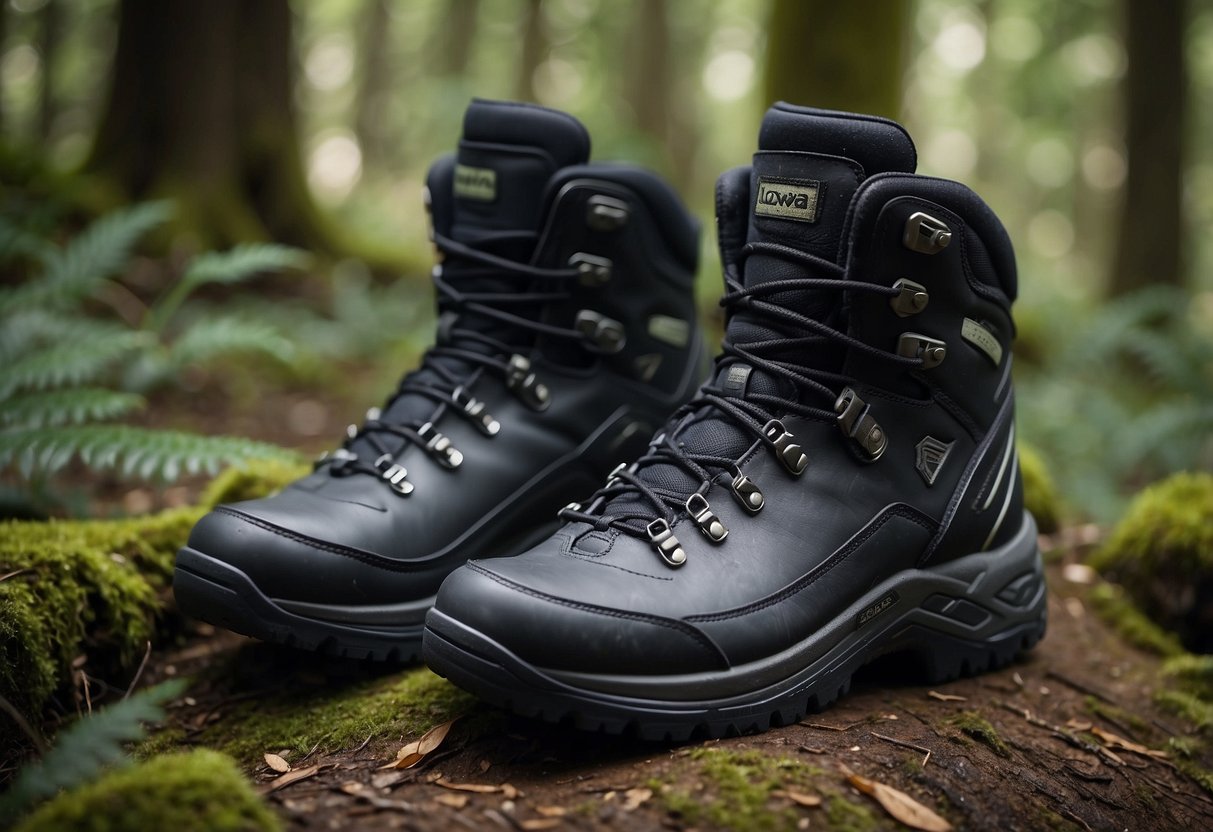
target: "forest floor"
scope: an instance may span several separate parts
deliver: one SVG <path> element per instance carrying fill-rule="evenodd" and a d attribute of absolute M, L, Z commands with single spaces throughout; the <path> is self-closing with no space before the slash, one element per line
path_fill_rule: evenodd
<path fill-rule="evenodd" d="M 147 749 L 214 745 L 235 755 L 291 829 L 710 829 L 904 829 L 848 778 L 847 771 L 894 788 L 963 829 L 1213 829 L 1213 797 L 1180 769 L 1189 725 L 1156 707 L 1153 695 L 1165 685 L 1158 658 L 1129 646 L 1091 609 L 1083 569 L 1050 564 L 1050 632 L 1035 651 L 1003 670 L 934 687 L 917 686 L 906 668 L 873 666 L 857 677 L 851 694 L 824 712 L 762 734 L 675 746 L 593 734 L 503 714 L 464 695 L 422 668 L 377 667 L 262 645 L 200 625 L 185 644 L 153 653 L 142 682 L 189 675 L 192 685 Z M 388 768 L 403 745 L 455 717 L 442 743 L 411 769 Z"/>

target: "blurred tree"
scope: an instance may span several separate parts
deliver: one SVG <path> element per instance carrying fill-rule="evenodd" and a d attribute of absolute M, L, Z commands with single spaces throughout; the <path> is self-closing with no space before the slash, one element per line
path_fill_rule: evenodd
<path fill-rule="evenodd" d="M 1183 172 L 1183 141 L 1187 84 L 1184 43 L 1186 2 L 1177 0 L 1157 4 L 1122 0 L 1122 18 L 1128 63 L 1123 86 L 1128 167 L 1123 207 L 1110 286 L 1112 294 L 1123 294 L 1155 283 L 1182 284 L 1184 268 L 1182 202 Z"/>
<path fill-rule="evenodd" d="M 47 0 L 41 12 L 41 26 L 39 50 L 42 68 L 39 81 L 38 114 L 38 138 L 43 141 L 50 137 L 56 112 L 55 99 L 55 83 L 58 49 L 61 39 L 62 30 L 61 21 L 61 3 L 57 0 Z"/>
<path fill-rule="evenodd" d="M 877 6 L 833 0 L 774 0 L 767 30 L 768 38 L 764 85 L 766 103 L 782 100 L 797 104 L 898 117 L 901 103 L 904 45 L 908 35 L 911 4 L 899 2 L 882 3 Z"/>
<path fill-rule="evenodd" d="M 176 201 L 181 225 L 197 235 L 200 245 L 224 245 L 243 240 L 271 238 L 324 252 L 345 252 L 349 246 L 318 212 L 307 186 L 294 113 L 292 21 L 288 0 L 120 0 L 118 7 L 118 39 L 109 92 L 87 168 L 113 182 L 126 200 L 168 195 Z"/>
<path fill-rule="evenodd" d="M 444 17 L 437 37 L 434 41 L 439 51 L 435 65 L 439 70 L 439 74 L 449 76 L 460 76 L 465 74 L 470 64 L 480 9 L 480 0 L 448 0 Z"/>
<path fill-rule="evenodd" d="M 543 0 L 523 0 L 523 8 L 521 13 L 522 41 L 522 49 L 517 65 L 514 95 L 518 100 L 536 101 L 534 82 L 535 72 L 546 56 L 548 49 L 548 34 L 543 9 Z"/>
<path fill-rule="evenodd" d="M 361 81 L 358 88 L 354 116 L 354 126 L 363 154 L 364 164 L 373 164 L 383 159 L 385 134 L 383 108 L 389 88 L 388 46 L 390 41 L 391 21 L 387 0 L 370 0 L 365 11 L 359 48 L 361 55 Z"/>

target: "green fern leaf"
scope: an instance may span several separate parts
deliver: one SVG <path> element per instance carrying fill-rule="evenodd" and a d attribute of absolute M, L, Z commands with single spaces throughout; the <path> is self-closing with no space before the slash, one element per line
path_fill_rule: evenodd
<path fill-rule="evenodd" d="M 262 458 L 295 463 L 300 459 L 296 452 L 271 444 L 233 437 L 219 436 L 201 436 L 177 431 L 159 430 L 123 425 L 82 425 L 74 426 L 11 429 L 0 432 L 0 470 L 15 464 L 21 476 L 27 479 L 58 472 L 74 458 L 78 458 L 89 468 L 95 470 L 117 470 L 122 476 L 172 481 L 183 473 L 216 473 L 223 466 Z"/>
<path fill-rule="evenodd" d="M 9 222 L 0 219 L 0 263 L 7 263 L 22 257 L 44 258 L 53 247 L 50 243 L 44 241 Z"/>
<path fill-rule="evenodd" d="M 119 323 L 75 316 L 64 315 L 44 310 L 21 310 L 9 316 L 0 316 L 0 366 L 7 366 L 20 357 L 45 349 L 48 343 L 85 342 L 100 343 L 130 331 L 129 327 Z"/>
<path fill-rule="evenodd" d="M 0 400 L 0 425 L 34 428 L 109 420 L 125 415 L 141 407 L 145 401 L 137 394 L 94 388 L 76 388 L 28 394 L 6 400 Z"/>
<path fill-rule="evenodd" d="M 95 222 L 62 249 L 47 249 L 42 255 L 44 270 L 41 276 L 0 294 L 0 313 L 19 308 L 41 307 L 70 308 L 81 300 L 90 296 L 100 282 L 118 272 L 128 261 L 132 247 L 148 231 L 164 222 L 170 215 L 169 203 L 155 202 L 142 204 L 107 216 Z"/>
<path fill-rule="evenodd" d="M 169 364 L 176 369 L 191 364 L 202 364 L 226 355 L 258 353 L 270 356 L 284 363 L 289 363 L 295 356 L 294 345 L 273 327 L 264 323 L 233 317 L 202 318 L 188 328 L 169 348 Z"/>
<path fill-rule="evenodd" d="M 182 681 L 174 680 L 140 692 L 127 699 L 112 704 L 93 715 L 80 718 L 61 734 L 54 746 L 40 761 L 21 769 L 11 790 L 0 802 L 0 820 L 12 821 L 34 804 L 57 793 L 92 781 L 108 766 L 124 761 L 125 753 L 124 744 L 144 737 L 144 723 L 159 722 L 164 716 L 162 704 L 182 693 L 185 687 Z"/>
<path fill-rule="evenodd" d="M 230 284 L 238 283 L 260 273 L 302 268 L 308 262 L 308 255 L 301 250 L 276 244 L 249 243 L 239 245 L 225 252 L 211 252 L 200 255 L 191 262 L 181 280 L 192 289 L 205 284 L 217 283 Z"/>
<path fill-rule="evenodd" d="M 154 342 L 150 334 L 138 332 L 117 332 L 104 340 L 94 342 L 90 340 L 71 341 L 32 353 L 9 364 L 0 380 L 0 401 L 21 390 L 43 390 L 87 383 L 97 380 L 119 359 Z"/>

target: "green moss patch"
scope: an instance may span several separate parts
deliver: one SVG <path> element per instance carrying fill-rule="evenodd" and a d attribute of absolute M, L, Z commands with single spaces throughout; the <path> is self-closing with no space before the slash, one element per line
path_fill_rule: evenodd
<path fill-rule="evenodd" d="M 835 794 L 826 801 L 826 813 L 828 821 L 828 829 L 840 832 L 865 832 L 883 827 L 881 821 L 870 806 L 866 804 L 853 802 Z"/>
<path fill-rule="evenodd" d="M 687 825 L 707 824 L 718 828 L 769 830 L 795 829 L 805 810 L 773 802 L 773 791 L 788 788 L 816 791 L 810 784 L 823 771 L 794 758 L 766 755 L 756 751 L 710 747 L 694 749 L 690 754 L 695 770 L 694 782 L 704 784 L 705 791 L 688 791 L 658 782 L 650 784 L 668 812 L 678 815 Z"/>
<path fill-rule="evenodd" d="M 1166 657 L 1182 655 L 1186 653 L 1176 636 L 1167 632 L 1143 614 L 1132 602 L 1121 587 L 1113 584 L 1102 583 L 1095 586 L 1088 595 L 1088 601 L 1099 616 L 1130 644 L 1147 652 Z"/>
<path fill-rule="evenodd" d="M 1182 642 L 1200 653 L 1213 647 L 1213 552 L 1213 475 L 1205 473 L 1181 473 L 1153 485 L 1135 498 L 1121 521 L 1113 530 L 1106 543 L 1091 559 L 1093 566 L 1125 587 L 1135 604 L 1153 620 L 1167 629 L 1178 633 Z"/>
<path fill-rule="evenodd" d="M 7 576 L 0 583 L 0 694 L 36 721 L 50 699 L 69 677 L 72 660 L 86 654 L 89 672 L 121 687 L 155 632 L 170 599 L 169 586 L 175 554 L 206 507 L 175 509 L 150 516 L 116 520 L 7 521 L 0 524 L 0 576 Z M 207 502 L 237 499 L 277 489 L 303 470 L 278 463 L 230 469 L 219 476 L 207 491 Z"/>
<path fill-rule="evenodd" d="M 203 492 L 200 502 L 203 506 L 212 507 L 221 503 L 229 503 L 259 498 L 278 491 L 290 483 L 308 474 L 312 466 L 269 460 L 249 465 L 229 468 L 214 479 Z"/>
<path fill-rule="evenodd" d="M 1035 518 L 1039 531 L 1050 534 L 1059 528 L 1061 510 L 1061 500 L 1056 485 L 1045 464 L 1043 457 L 1032 447 L 1023 443 L 1018 443 L 1017 448 L 1019 464 L 1023 485 L 1024 506 Z"/>
<path fill-rule="evenodd" d="M 960 730 L 962 734 L 986 746 L 999 756 L 1005 758 L 1010 756 L 1009 750 L 991 723 L 975 711 L 965 711 L 949 719 L 948 723 Z"/>
<path fill-rule="evenodd" d="M 185 754 L 164 755 L 136 765 L 111 772 L 94 783 L 63 793 L 46 803 L 18 825 L 16 832 L 57 832 L 70 829 L 80 832 L 112 832 L 116 830 L 171 830 L 175 832 L 257 832 L 281 829 L 278 819 L 261 801 L 230 759 L 213 751 L 201 750 Z"/>
<path fill-rule="evenodd" d="M 369 737 L 400 737 L 420 735 L 431 727 L 461 715 L 474 715 L 485 708 L 473 698 L 423 667 L 397 674 L 341 687 L 331 683 L 311 689 L 268 692 L 265 696 L 240 702 L 192 740 L 222 750 L 249 767 L 259 761 L 264 753 L 286 750 L 296 754 L 306 753 L 318 745 L 323 752 L 358 746 Z M 175 737 L 152 737 L 153 748 L 170 746 Z"/>

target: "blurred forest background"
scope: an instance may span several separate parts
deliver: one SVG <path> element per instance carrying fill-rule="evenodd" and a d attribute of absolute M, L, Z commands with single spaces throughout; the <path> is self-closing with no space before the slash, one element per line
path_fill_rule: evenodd
<path fill-rule="evenodd" d="M 669 175 L 711 230 L 712 187 L 719 171 L 749 161 L 763 110 L 776 98 L 901 118 L 918 143 L 921 173 L 963 180 L 984 196 L 1007 224 L 1021 260 L 1017 378 L 1021 436 L 1042 453 L 1075 517 L 1113 519 L 1129 493 L 1172 470 L 1213 467 L 1213 97 L 1213 2 L 1116 0 L 924 0 L 867 4 L 784 0 L 0 0 L 0 380 L 0 466 L 7 466 L 9 514 L 138 512 L 190 498 L 181 476 L 246 456 L 290 456 L 277 445 L 317 452 L 335 443 L 342 426 L 383 396 L 430 336 L 429 256 L 420 187 L 430 160 L 453 147 L 471 96 L 527 99 L 570 111 L 591 129 L 597 159 L 629 159 Z M 709 230 L 698 296 L 706 320 L 715 321 L 720 278 Z"/>

